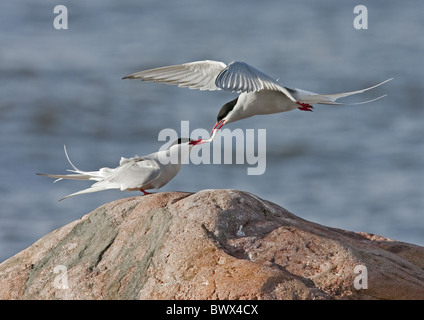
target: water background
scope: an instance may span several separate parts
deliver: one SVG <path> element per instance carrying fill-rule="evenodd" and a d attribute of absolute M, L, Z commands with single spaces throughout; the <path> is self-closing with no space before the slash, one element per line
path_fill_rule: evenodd
<path fill-rule="evenodd" d="M 115 167 L 120 158 L 151 153 L 159 149 L 163 143 L 157 140 L 159 131 L 165 127 L 180 131 L 181 120 L 188 120 L 192 129 L 201 128 L 210 129 L 221 106 L 236 96 L 226 92 L 207 92 L 121 79 L 126 75 L 143 69 L 206 59 L 224 61 L 241 60 L 276 78 L 284 85 L 322 93 L 342 92 L 360 89 L 394 76 L 392 81 L 374 91 L 351 100 L 358 101 L 389 93 L 387 97 L 370 104 L 355 106 L 317 106 L 314 112 L 293 111 L 281 114 L 251 118 L 231 124 L 228 129 L 267 129 L 267 168 L 264 175 L 248 177 L 245 165 L 185 165 L 178 176 L 160 191 L 198 191 L 203 189 L 228 188 L 244 190 L 281 205 L 302 218 L 333 227 L 376 234 L 424 246 L 424 111 L 423 106 L 424 2 L 419 0 L 399 1 L 232 1 L 112 1 L 4 0 L 0 8 L 0 262 L 22 250 L 49 232 L 79 218 L 105 203 L 138 193 L 108 191 L 84 195 L 58 202 L 63 196 L 87 187 L 89 182 L 64 181 L 53 184 L 51 179 L 35 176 L 36 172 L 63 173 L 69 168 L 62 148 L 65 144 L 73 161 L 82 170 L 94 170 L 104 166 Z M 360 3 L 368 7 L 368 30 L 355 30 L 353 8 Z M 56 30 L 53 26 L 55 5 L 67 5 L 69 30 Z"/>

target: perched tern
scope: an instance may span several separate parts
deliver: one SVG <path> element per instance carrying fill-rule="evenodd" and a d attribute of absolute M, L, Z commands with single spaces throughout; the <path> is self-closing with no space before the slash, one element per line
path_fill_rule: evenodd
<path fill-rule="evenodd" d="M 278 81 L 244 62 L 235 61 L 227 64 L 218 61 L 206 60 L 150 69 L 134 73 L 122 79 L 137 79 L 175 85 L 192 89 L 209 90 L 222 90 L 240 93 L 237 98 L 223 105 L 217 116 L 217 121 L 212 130 L 211 135 L 225 124 L 257 115 L 277 113 L 298 109 L 305 111 L 312 111 L 314 104 L 340 105 L 338 99 L 352 95 L 359 94 L 377 87 L 393 79 L 391 78 L 371 87 L 355 91 L 332 94 L 319 94 L 296 88 L 292 89 L 281 85 Z M 353 104 L 361 104 L 378 100 L 386 95 L 374 99 Z"/>
<path fill-rule="evenodd" d="M 85 180 L 97 181 L 91 187 L 71 194 L 59 200 L 59 201 L 72 196 L 111 189 L 118 189 L 122 191 L 142 191 L 145 195 L 150 193 L 144 190 L 153 189 L 158 189 L 162 187 L 175 177 L 180 170 L 182 163 L 187 157 L 192 148 L 196 145 L 212 141 L 210 139 L 204 140 L 200 139 L 196 140 L 186 139 L 180 139 L 176 141 L 166 150 L 160 151 L 144 156 L 137 156 L 130 158 L 126 158 L 122 157 L 118 167 L 114 168 L 105 167 L 95 171 L 83 171 L 78 169 L 71 161 L 67 152 L 66 147 L 64 147 L 67 159 L 73 169 L 68 171 L 74 173 L 63 175 L 46 174 L 36 173 L 39 175 L 48 177 L 57 178 L 54 182 L 64 179 Z"/>

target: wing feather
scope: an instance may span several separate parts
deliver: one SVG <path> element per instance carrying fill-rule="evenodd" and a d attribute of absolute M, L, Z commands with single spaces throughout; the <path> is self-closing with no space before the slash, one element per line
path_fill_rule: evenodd
<path fill-rule="evenodd" d="M 285 87 L 281 86 L 277 81 L 264 73 L 249 65 L 243 62 L 235 61 L 229 64 L 217 77 L 215 82 L 216 86 L 224 90 L 234 92 L 252 92 L 262 90 L 274 90 L 282 92 L 291 100 L 295 102 L 296 101 Z"/>
<path fill-rule="evenodd" d="M 151 69 L 134 73 L 123 78 L 124 79 L 140 79 L 144 81 L 150 81 L 168 84 L 175 84 L 181 87 L 189 87 L 190 89 L 211 90 L 218 90 L 222 89 L 215 85 L 215 80 L 219 73 L 226 67 L 226 63 L 210 60 L 203 61 L 199 61 L 182 64 Z"/>
<path fill-rule="evenodd" d="M 191 89 L 210 90 L 223 90 L 233 92 L 252 92 L 262 90 L 276 90 L 282 92 L 288 96 L 292 101 L 296 101 L 285 87 L 281 86 L 278 82 L 264 73 L 245 63 L 237 61 L 231 62 L 228 66 L 222 62 L 210 60 L 206 60 L 150 69 L 134 73 L 123 78 L 124 79 L 139 79 L 143 81 L 150 81 L 180 86 L 181 87 L 187 87 Z"/>
<path fill-rule="evenodd" d="M 159 164 L 155 160 L 144 157 L 134 157 L 121 162 L 120 166 L 115 169 L 117 173 L 113 175 L 111 175 L 107 182 L 119 185 L 121 190 L 142 188 L 141 187 L 151 182 L 160 176 L 161 172 Z"/>

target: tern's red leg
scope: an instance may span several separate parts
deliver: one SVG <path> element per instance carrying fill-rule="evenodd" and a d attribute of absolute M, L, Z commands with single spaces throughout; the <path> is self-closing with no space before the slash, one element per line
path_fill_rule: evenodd
<path fill-rule="evenodd" d="M 142 189 L 139 190 L 145 195 L 148 195 L 153 193 L 150 193 Z"/>
<path fill-rule="evenodd" d="M 313 111 L 312 108 L 313 110 L 313 106 L 305 103 L 297 102 L 295 103 L 297 104 L 301 107 L 298 107 L 299 110 L 306 111 Z"/>

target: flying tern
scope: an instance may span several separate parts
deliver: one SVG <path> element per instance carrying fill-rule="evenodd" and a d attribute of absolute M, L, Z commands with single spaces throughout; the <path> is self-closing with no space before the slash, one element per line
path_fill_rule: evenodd
<path fill-rule="evenodd" d="M 53 182 L 64 179 L 85 180 L 96 181 L 91 187 L 71 194 L 59 200 L 62 200 L 72 196 L 111 189 L 118 189 L 122 191 L 141 191 L 145 194 L 151 194 L 145 190 L 154 189 L 158 189 L 164 186 L 177 175 L 181 168 L 182 163 L 186 159 L 192 148 L 196 145 L 212 141 L 211 139 L 205 140 L 200 139 L 194 140 L 181 138 L 176 141 L 166 150 L 159 151 L 145 156 L 137 156 L 130 158 L 126 158 L 122 157 L 119 164 L 116 168 L 110 168 L 106 167 L 102 168 L 97 171 L 83 171 L 77 168 L 71 161 L 67 152 L 66 147 L 64 147 L 67 159 L 73 169 L 68 171 L 73 174 L 58 175 L 37 173 L 39 175 L 58 179 Z"/>
<path fill-rule="evenodd" d="M 295 88 L 294 89 L 283 86 L 276 80 L 246 63 L 238 61 L 234 61 L 228 64 L 218 61 L 204 60 L 140 71 L 124 77 L 123 79 L 137 79 L 175 85 L 192 89 L 209 90 L 222 90 L 240 93 L 237 98 L 223 105 L 217 116 L 217 121 L 212 130 L 211 135 L 225 124 L 257 115 L 278 113 L 297 109 L 305 111 L 312 111 L 313 104 L 342 105 L 336 100 L 349 96 L 365 92 L 392 80 L 392 78 L 370 87 L 355 91 L 331 94 L 319 94 L 301 89 Z M 386 96 L 384 95 L 374 99 L 352 104 L 361 104 L 371 102 Z"/>

